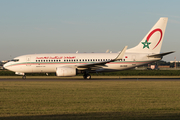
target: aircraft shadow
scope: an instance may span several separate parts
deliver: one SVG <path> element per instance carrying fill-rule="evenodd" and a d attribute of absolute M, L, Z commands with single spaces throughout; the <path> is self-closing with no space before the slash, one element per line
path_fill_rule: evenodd
<path fill-rule="evenodd" d="M 121 120 L 119 119 L 128 120 L 179 120 L 180 118 L 180 113 L 167 113 L 159 114 L 158 111 L 155 113 L 137 112 L 94 112 L 90 113 L 74 114 L 70 114 L 52 115 L 47 115 L 23 116 L 16 116 L 4 117 L 0 117 L 0 120 L 77 120 L 100 120 L 98 119 L 107 120 Z"/>

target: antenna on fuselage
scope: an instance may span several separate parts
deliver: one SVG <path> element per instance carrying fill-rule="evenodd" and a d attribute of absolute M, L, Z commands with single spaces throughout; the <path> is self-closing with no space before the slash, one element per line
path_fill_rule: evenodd
<path fill-rule="evenodd" d="M 12 55 L 10 55 L 10 60 L 12 60 Z"/>

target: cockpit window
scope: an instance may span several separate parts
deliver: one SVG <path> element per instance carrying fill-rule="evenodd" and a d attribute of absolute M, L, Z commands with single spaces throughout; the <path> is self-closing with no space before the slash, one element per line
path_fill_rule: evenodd
<path fill-rule="evenodd" d="M 10 61 L 18 62 L 20 60 L 18 59 L 14 59 Z"/>

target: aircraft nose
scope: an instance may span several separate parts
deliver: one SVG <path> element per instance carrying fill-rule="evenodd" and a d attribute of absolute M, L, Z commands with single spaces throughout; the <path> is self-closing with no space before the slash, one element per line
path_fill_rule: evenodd
<path fill-rule="evenodd" d="M 3 68 L 7 69 L 8 63 L 5 63 L 3 66 Z"/>

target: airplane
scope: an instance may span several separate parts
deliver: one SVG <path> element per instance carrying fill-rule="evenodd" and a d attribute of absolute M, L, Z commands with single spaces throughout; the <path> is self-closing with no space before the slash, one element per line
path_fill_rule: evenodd
<path fill-rule="evenodd" d="M 163 17 L 161 17 L 157 22 L 141 41 L 138 45 L 134 47 L 129 49 L 128 50 L 126 45 L 120 52 L 116 53 L 77 53 L 79 52 L 73 53 L 69 53 L 47 54 L 30 54 L 17 57 L 12 60 L 4 65 L 4 69 L 5 68 L 11 71 L 15 72 L 15 74 L 24 76 L 21 78 L 26 79 L 26 73 L 56 73 L 56 76 L 60 77 L 69 76 L 75 76 L 80 73 L 83 74 L 83 78 L 86 79 L 91 79 L 91 75 L 89 73 L 107 72 L 124 70 L 133 68 L 161 60 L 164 56 L 172 53 L 176 51 L 161 53 L 160 52 L 163 40 L 168 19 L 169 18 Z"/>

